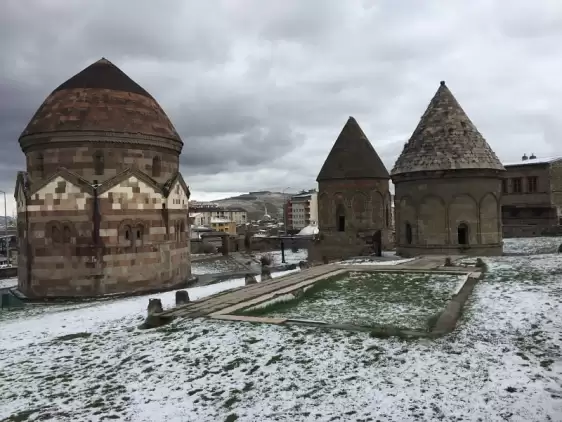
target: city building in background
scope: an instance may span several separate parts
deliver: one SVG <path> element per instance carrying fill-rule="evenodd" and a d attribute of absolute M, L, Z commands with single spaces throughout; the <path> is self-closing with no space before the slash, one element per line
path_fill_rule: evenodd
<path fill-rule="evenodd" d="M 190 201 L 190 217 L 194 219 L 192 223 L 194 225 L 211 227 L 212 222 L 210 221 L 214 218 L 226 219 L 232 222 L 236 225 L 246 224 L 248 222 L 247 213 L 243 208 L 237 207 L 221 207 L 216 204 Z"/>
<path fill-rule="evenodd" d="M 504 164 L 506 171 L 502 176 L 502 193 L 501 208 L 504 237 L 516 237 L 539 236 L 543 234 L 556 234 L 548 231 L 559 230 L 562 223 L 562 157 L 548 158 L 537 158 L 533 153 L 529 156 L 523 154 L 521 161 Z"/>
<path fill-rule="evenodd" d="M 316 224 L 318 220 L 318 194 L 316 190 L 311 190 L 307 192 L 301 192 L 300 194 L 292 196 L 289 202 L 290 206 L 290 228 L 294 230 L 299 230 L 313 223 Z"/>

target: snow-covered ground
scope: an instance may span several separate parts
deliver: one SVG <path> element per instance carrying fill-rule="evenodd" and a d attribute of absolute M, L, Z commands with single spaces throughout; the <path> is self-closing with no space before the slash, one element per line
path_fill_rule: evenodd
<path fill-rule="evenodd" d="M 367 334 L 302 327 L 199 320 L 180 320 L 159 329 L 143 331 L 136 328 L 145 315 L 147 297 L 115 300 L 72 309 L 0 320 L 0 419 L 26 411 L 32 412 L 28 420 L 95 421 L 107 418 L 136 421 L 377 421 L 562 421 L 562 363 L 560 349 L 562 342 L 562 254 L 484 258 L 490 267 L 485 281 L 478 284 L 455 333 L 435 341 L 370 338 Z M 509 239 L 509 248 L 533 252 L 557 241 L 533 239 L 534 247 L 527 247 L 528 240 Z M 62 334 L 87 332 L 80 338 L 64 339 Z M 160 295 L 168 305 L 173 301 L 173 293 Z"/>
<path fill-rule="evenodd" d="M 11 288 L 17 286 L 17 278 L 9 278 L 7 279 L 1 279 L 0 282 L 0 288 Z"/>
<path fill-rule="evenodd" d="M 415 260 L 416 258 L 390 259 L 379 261 L 374 260 L 369 258 L 356 258 L 354 259 L 350 259 L 333 263 L 339 265 L 358 265 L 381 266 L 390 266 L 402 264 Z"/>
<path fill-rule="evenodd" d="M 285 249 L 285 264 L 297 264 L 301 261 L 306 261 L 308 257 L 308 253 L 307 249 L 300 249 L 296 252 L 294 252 L 290 249 Z M 266 252 L 263 254 L 269 255 L 273 258 L 272 265 L 282 265 L 281 250 L 274 250 L 276 251 Z M 261 256 L 262 254 L 256 253 L 257 256 Z"/>

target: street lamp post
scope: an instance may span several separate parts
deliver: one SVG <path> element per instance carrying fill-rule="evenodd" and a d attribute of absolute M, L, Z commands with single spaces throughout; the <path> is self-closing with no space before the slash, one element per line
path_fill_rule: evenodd
<path fill-rule="evenodd" d="M 291 188 L 289 187 L 287 187 L 282 190 L 282 194 L 284 198 L 284 208 L 283 212 L 284 222 L 284 234 L 287 235 L 287 221 L 288 205 L 288 201 L 289 200 L 285 199 L 285 191 Z"/>
<path fill-rule="evenodd" d="M 9 254 L 9 248 L 8 227 L 8 222 L 7 209 L 6 192 L 1 190 L 0 191 L 3 195 L 4 203 L 4 224 L 5 226 L 4 231 L 5 237 L 4 239 L 6 247 L 6 257 L 8 265 L 10 263 Z"/>

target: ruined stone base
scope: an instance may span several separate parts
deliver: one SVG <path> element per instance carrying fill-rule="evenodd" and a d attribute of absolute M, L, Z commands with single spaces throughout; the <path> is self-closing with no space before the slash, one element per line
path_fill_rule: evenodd
<path fill-rule="evenodd" d="M 478 256 L 501 256 L 503 253 L 503 244 L 482 245 L 470 245 L 461 247 L 460 245 L 397 245 L 396 251 L 399 256 L 406 257 L 413 257 L 423 255 L 455 255 Z"/>
<path fill-rule="evenodd" d="M 330 261 L 346 259 L 357 256 L 370 254 L 372 250 L 371 246 L 365 243 L 363 239 L 359 238 L 355 235 L 348 234 L 344 232 L 338 232 L 325 234 L 318 240 L 313 242 L 308 249 L 308 258 L 309 262 L 322 262 L 326 260 Z"/>

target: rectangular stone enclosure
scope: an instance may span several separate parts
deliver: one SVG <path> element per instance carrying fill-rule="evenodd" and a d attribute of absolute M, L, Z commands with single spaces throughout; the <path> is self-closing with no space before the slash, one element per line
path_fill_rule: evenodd
<path fill-rule="evenodd" d="M 463 305 L 480 277 L 480 273 L 465 273 L 441 271 L 429 271 L 340 269 L 247 301 L 241 302 L 211 314 L 211 318 L 265 323 L 309 325 L 371 332 L 382 337 L 394 335 L 408 337 L 426 337 L 442 335 L 453 330 Z"/>

